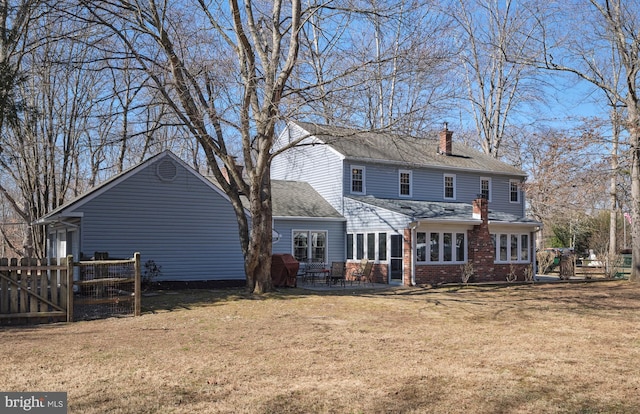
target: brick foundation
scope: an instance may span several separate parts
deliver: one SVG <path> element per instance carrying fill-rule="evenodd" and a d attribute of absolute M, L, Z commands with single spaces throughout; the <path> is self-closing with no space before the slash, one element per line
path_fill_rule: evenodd
<path fill-rule="evenodd" d="M 375 263 L 373 266 L 371 275 L 373 283 L 388 283 L 388 267 L 387 263 Z M 346 276 L 347 280 L 351 280 L 351 274 L 356 270 L 360 268 L 360 262 L 346 262 Z"/>
<path fill-rule="evenodd" d="M 416 266 L 415 279 L 417 285 L 452 283 L 462 283 L 462 265 L 457 265 L 420 265 Z M 489 273 L 483 274 L 474 267 L 474 277 L 468 281 L 471 283 L 476 282 L 506 282 L 509 274 L 512 268 L 510 264 L 495 264 L 482 268 Z M 527 263 L 521 264 L 513 264 L 513 269 L 518 281 L 525 281 L 525 271 L 532 265 Z"/>

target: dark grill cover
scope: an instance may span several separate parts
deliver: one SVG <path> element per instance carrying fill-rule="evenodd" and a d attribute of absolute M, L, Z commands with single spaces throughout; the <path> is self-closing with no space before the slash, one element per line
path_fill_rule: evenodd
<path fill-rule="evenodd" d="M 297 274 L 299 267 L 299 263 L 291 254 L 274 254 L 272 257 L 271 272 L 272 280 L 275 287 L 297 287 Z"/>

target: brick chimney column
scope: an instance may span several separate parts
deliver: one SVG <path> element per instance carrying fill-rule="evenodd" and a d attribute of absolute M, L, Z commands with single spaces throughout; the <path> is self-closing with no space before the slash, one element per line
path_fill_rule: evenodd
<path fill-rule="evenodd" d="M 495 258 L 495 248 L 491 240 L 488 224 L 488 200 L 481 198 L 473 200 L 473 219 L 482 219 L 482 222 L 468 231 L 468 261 L 473 264 L 474 272 L 477 281 L 490 281 L 495 279 L 495 268 L 494 264 Z"/>
<path fill-rule="evenodd" d="M 480 219 L 484 222 L 488 222 L 488 201 L 484 198 L 473 199 L 472 205 L 473 207 L 473 213 L 472 215 L 474 219 Z"/>
<path fill-rule="evenodd" d="M 445 123 L 444 128 L 439 134 L 440 141 L 439 146 L 439 153 L 446 155 L 452 155 L 452 143 L 453 131 L 448 130 L 447 123 Z"/>

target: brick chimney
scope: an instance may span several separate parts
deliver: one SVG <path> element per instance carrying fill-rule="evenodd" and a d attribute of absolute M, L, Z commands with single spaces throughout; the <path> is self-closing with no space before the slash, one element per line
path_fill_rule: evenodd
<path fill-rule="evenodd" d="M 482 222 L 472 228 L 468 233 L 468 261 L 473 264 L 475 275 L 477 281 L 492 281 L 496 280 L 495 251 L 488 225 L 488 200 L 481 198 L 477 198 L 472 202 L 473 210 L 473 219 L 481 218 Z"/>
<path fill-rule="evenodd" d="M 444 128 L 439 134 L 440 141 L 439 146 L 439 153 L 446 155 L 452 155 L 452 141 L 453 131 L 448 131 L 448 125 L 445 121 Z"/>
<path fill-rule="evenodd" d="M 473 209 L 472 215 L 473 219 L 480 219 L 484 222 L 488 222 L 488 200 L 482 197 L 474 199 L 472 203 Z"/>

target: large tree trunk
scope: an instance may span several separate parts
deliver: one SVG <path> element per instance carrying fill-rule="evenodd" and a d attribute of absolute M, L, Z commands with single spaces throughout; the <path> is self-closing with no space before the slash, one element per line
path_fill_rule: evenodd
<path fill-rule="evenodd" d="M 250 203 L 251 221 L 251 235 L 249 242 L 248 250 L 245 257 L 245 271 L 247 278 L 247 287 L 250 292 L 260 294 L 271 291 L 273 288 L 271 273 L 272 232 L 273 231 L 272 218 L 272 210 L 271 187 L 269 172 L 267 171 L 262 179 L 260 180 L 262 184 L 251 185 Z"/>
<path fill-rule="evenodd" d="M 610 212 L 609 241 L 609 250 L 608 255 L 609 259 L 613 259 L 618 254 L 617 232 L 618 234 L 617 223 L 618 207 L 617 198 L 617 181 L 619 165 L 618 157 L 619 137 L 619 129 L 620 124 L 619 119 L 619 115 L 615 107 L 613 107 L 611 116 L 613 131 L 611 153 L 611 159 L 610 163 L 611 167 L 610 190 L 609 192 L 610 198 Z"/>
<path fill-rule="evenodd" d="M 633 108 L 629 108 L 629 112 L 628 119 L 629 123 L 628 128 L 630 134 L 631 182 L 631 191 L 632 201 L 631 212 L 632 220 L 631 224 L 632 258 L 632 267 L 629 280 L 636 283 L 639 279 L 640 269 L 640 131 L 638 127 L 638 115 L 633 113 Z"/>

